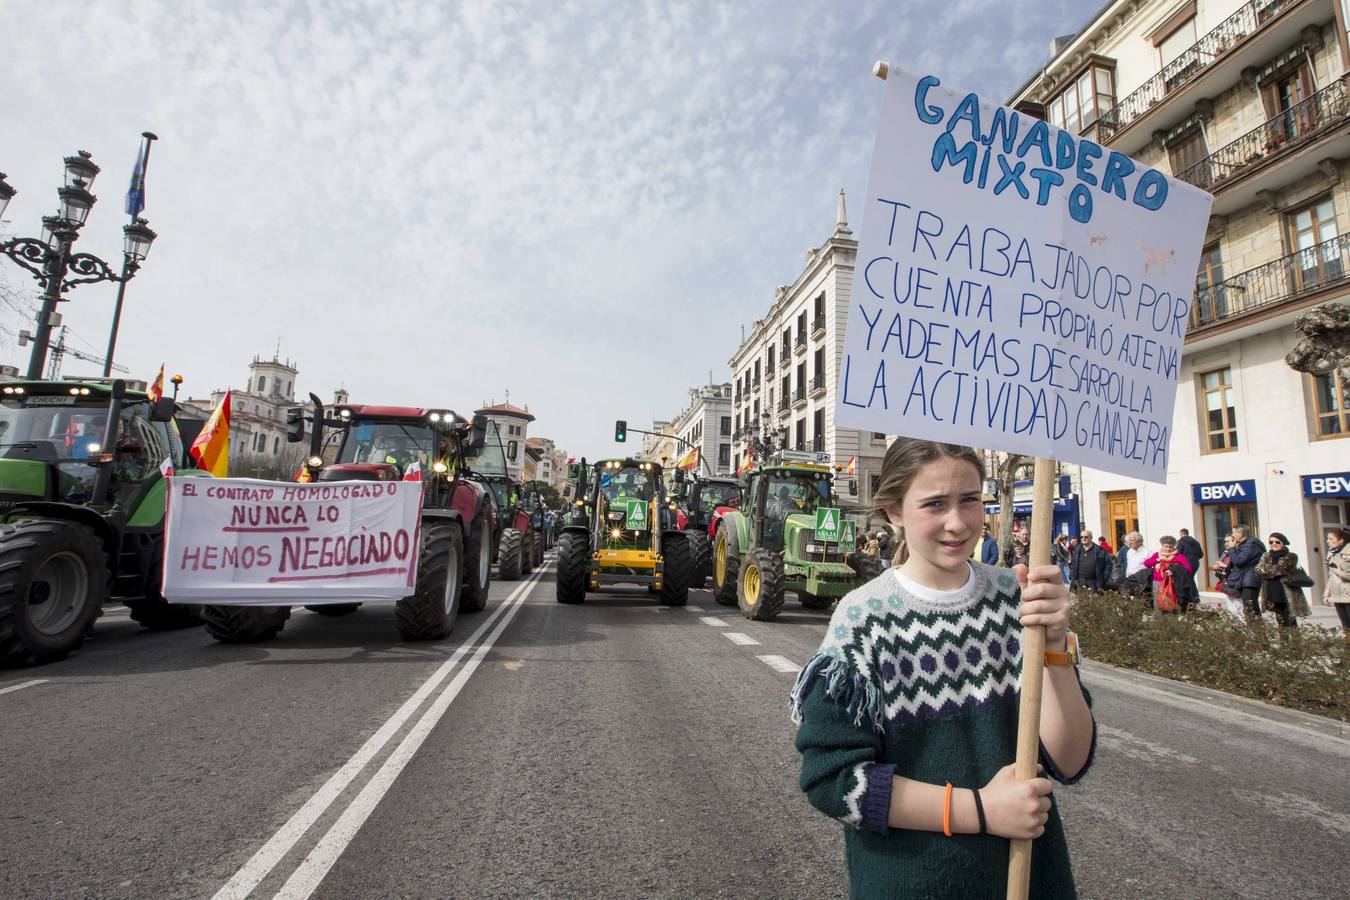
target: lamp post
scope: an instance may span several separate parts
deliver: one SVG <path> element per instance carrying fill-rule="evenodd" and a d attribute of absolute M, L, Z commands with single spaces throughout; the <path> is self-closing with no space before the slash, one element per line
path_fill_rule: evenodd
<path fill-rule="evenodd" d="M 86 151 L 64 159 L 65 183 L 58 189 L 59 207 L 56 215 L 44 217 L 41 238 L 19 237 L 0 244 L 0 252 L 31 273 L 44 291 L 26 377 L 40 380 L 46 360 L 52 328 L 61 322 L 57 307 L 64 294 L 76 285 L 112 281 L 123 285 L 132 278 L 147 254 L 155 235 L 141 219 L 124 228 L 124 265 L 120 276 L 101 258 L 88 253 L 73 253 L 72 248 L 97 199 L 89 190 L 100 170 Z M 0 215 L 16 192 L 0 174 Z"/>

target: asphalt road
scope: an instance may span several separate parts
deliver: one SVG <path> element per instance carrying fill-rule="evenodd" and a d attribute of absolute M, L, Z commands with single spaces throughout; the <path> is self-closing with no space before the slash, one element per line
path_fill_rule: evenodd
<path fill-rule="evenodd" d="M 0 897 L 829 897 L 847 895 L 840 827 L 814 812 L 800 794 L 785 695 L 829 618 L 794 604 L 775 623 L 751 623 L 697 591 L 686 609 L 663 609 L 642 589 L 617 589 L 572 608 L 554 602 L 551 570 L 536 580 L 493 584 L 487 612 L 462 617 L 451 640 L 437 644 L 401 644 L 389 607 L 368 606 L 340 620 L 297 611 L 278 641 L 251 647 L 219 645 L 199 630 L 152 635 L 115 612 L 101 620 L 83 652 L 38 669 L 0 671 Z M 1350 824 L 1350 737 L 1325 722 L 1095 666 L 1085 672 L 1101 728 L 1095 769 L 1079 787 L 1059 789 L 1082 897 L 1343 897 Z"/>

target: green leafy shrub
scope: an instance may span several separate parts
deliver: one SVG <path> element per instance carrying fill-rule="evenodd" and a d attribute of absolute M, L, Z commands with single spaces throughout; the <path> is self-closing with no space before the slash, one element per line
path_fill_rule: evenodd
<path fill-rule="evenodd" d="M 1080 634 L 1087 658 L 1350 722 L 1350 641 L 1338 630 L 1305 625 L 1284 637 L 1270 620 L 1249 624 L 1220 611 L 1194 610 L 1186 615 L 1155 616 L 1141 600 L 1117 593 L 1085 594 L 1080 594 L 1071 614 L 1071 627 Z"/>

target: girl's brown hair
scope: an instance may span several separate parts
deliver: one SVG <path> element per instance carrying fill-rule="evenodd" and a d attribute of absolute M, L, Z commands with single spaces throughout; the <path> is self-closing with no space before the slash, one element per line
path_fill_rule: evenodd
<path fill-rule="evenodd" d="M 889 521 L 886 511 L 888 507 L 902 505 L 903 498 L 920 470 L 929 463 L 947 458 L 968 462 L 976 469 L 982 483 L 985 476 L 983 461 L 977 452 L 971 448 L 958 445 L 902 437 L 895 440 L 889 447 L 884 458 L 878 488 L 872 499 L 871 513 Z M 897 567 L 907 560 L 909 555 L 902 527 L 892 563 Z"/>

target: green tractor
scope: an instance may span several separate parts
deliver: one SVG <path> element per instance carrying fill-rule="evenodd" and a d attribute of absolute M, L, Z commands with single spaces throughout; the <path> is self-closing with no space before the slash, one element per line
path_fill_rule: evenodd
<path fill-rule="evenodd" d="M 828 609 L 835 600 L 882 573 L 881 561 L 856 553 L 856 528 L 836 505 L 828 455 L 781 450 L 778 462 L 754 469 L 748 474 L 741 509 L 724 512 L 717 530 L 713 555 L 714 599 L 722 605 L 738 605 L 745 618 L 769 621 L 782 611 L 786 591 L 794 591 L 807 609 Z"/>
<path fill-rule="evenodd" d="M 174 417 L 175 405 L 171 397 L 153 401 L 144 393 L 127 390 L 124 381 L 15 381 L 0 386 L 0 665 L 38 664 L 58 660 L 79 648 L 106 601 L 124 602 L 132 619 L 148 629 L 162 630 L 199 625 L 199 607 L 169 604 L 161 594 L 166 487 L 160 465 L 170 460 L 181 476 L 209 476 L 203 471 L 186 469 L 185 443 Z"/>
<path fill-rule="evenodd" d="M 564 527 L 558 542 L 556 598 L 559 603 L 582 604 L 588 590 L 594 591 L 607 584 L 629 583 L 646 585 L 664 606 L 684 606 L 695 570 L 686 533 L 677 528 L 674 506 L 667 501 L 660 464 L 630 458 L 599 461 L 587 472 L 584 462 L 573 471 L 579 501 L 572 523 Z"/>

